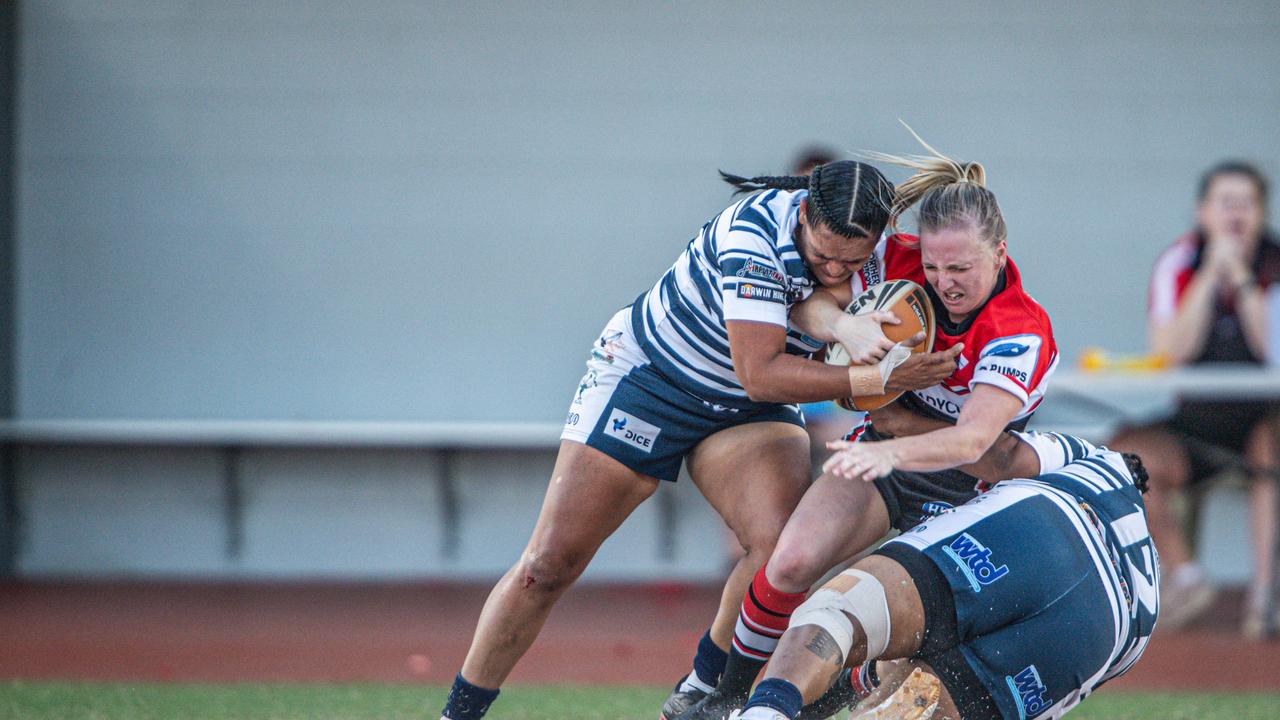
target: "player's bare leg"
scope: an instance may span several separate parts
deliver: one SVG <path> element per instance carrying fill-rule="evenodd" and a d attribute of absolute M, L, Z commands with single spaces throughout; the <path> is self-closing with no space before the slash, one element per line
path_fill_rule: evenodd
<path fill-rule="evenodd" d="M 497 690 L 537 636 L 555 602 L 583 571 L 600 546 L 634 510 L 657 489 L 658 480 L 634 472 L 598 450 L 576 442 L 562 441 L 555 468 L 532 537 L 520 558 L 491 591 L 480 616 L 476 632 L 460 674 L 465 681 L 478 688 Z"/>
<path fill-rule="evenodd" d="M 802 706 L 816 700 L 824 693 L 846 665 L 858 665 L 869 656 L 888 658 L 910 657 L 919 649 L 924 633 L 924 609 L 914 582 L 903 567 L 891 559 L 873 555 L 857 562 L 850 573 L 842 574 L 828 582 L 805 603 L 784 635 L 742 717 L 747 718 L 795 718 Z M 824 593 L 835 601 L 824 600 Z"/>
<path fill-rule="evenodd" d="M 680 684 L 664 704 L 661 717 L 676 718 L 715 685 L 724 662 L 724 653 L 730 646 L 742 599 L 754 575 L 773 550 L 784 525 L 810 484 L 809 465 L 810 452 L 808 436 L 802 428 L 788 423 L 768 422 L 742 425 L 715 433 L 697 446 L 686 460 L 690 475 L 704 496 L 735 534 L 745 553 L 737 562 L 724 588 L 719 608 L 708 635 L 719 654 L 715 677 L 697 678 L 692 674 Z M 699 660 L 706 653 L 700 645 Z"/>
<path fill-rule="evenodd" d="M 840 652 L 831 633 L 817 625 L 792 626 L 783 637 L 764 674 L 764 679 L 775 677 L 785 678 L 799 689 L 806 704 L 816 700 L 828 687 L 846 663 L 857 664 L 864 661 L 868 652 L 866 632 L 857 618 L 853 618 L 853 648 L 846 654 Z M 882 556 L 872 555 L 856 563 L 853 567 L 875 577 L 883 587 L 890 620 L 889 643 L 879 657 L 894 658 L 908 657 L 919 649 L 924 629 L 924 609 L 913 581 L 901 564 Z M 822 587 L 841 593 L 847 592 L 858 580 L 853 576 L 841 574 Z"/>
<path fill-rule="evenodd" d="M 736 565 L 725 588 L 712 629 L 712 638 L 724 649 L 731 642 L 739 604 L 751 577 L 772 553 L 786 524 L 810 485 L 809 442 L 805 430 L 792 424 L 772 422 L 747 424 L 721 431 L 709 437 L 697 446 L 687 459 L 690 475 L 704 496 L 734 533 L 746 553 Z"/>
<path fill-rule="evenodd" d="M 763 613 L 777 628 L 778 635 L 785 628 L 791 611 L 802 601 L 809 588 L 834 566 L 846 561 L 869 547 L 889 530 L 888 512 L 878 491 L 871 483 L 854 483 L 829 475 L 822 475 L 807 491 L 784 528 L 763 572 L 751 579 L 752 593 L 740 592 L 732 601 L 732 606 L 722 602 L 722 615 L 732 608 L 733 621 L 742 634 L 730 655 L 725 672 L 714 695 L 706 699 L 702 707 L 686 716 L 686 720 L 715 719 L 742 705 L 773 646 L 766 637 L 754 634 L 748 626 Z M 769 596 L 780 597 L 792 595 L 793 605 L 752 608 Z"/>

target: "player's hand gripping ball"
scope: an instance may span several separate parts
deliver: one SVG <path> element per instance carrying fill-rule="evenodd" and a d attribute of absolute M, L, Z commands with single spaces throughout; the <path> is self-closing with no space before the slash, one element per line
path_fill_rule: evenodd
<path fill-rule="evenodd" d="M 913 353 L 926 353 L 931 351 L 934 342 L 935 320 L 932 307 L 924 288 L 910 280 L 890 280 L 871 287 L 854 299 L 846 309 L 849 314 L 861 315 L 883 310 L 891 312 L 900 320 L 897 324 L 883 323 L 881 327 L 886 337 L 896 343 L 909 342 L 911 338 L 921 332 L 925 333 L 925 340 L 909 350 Z M 882 395 L 839 400 L 835 401 L 845 409 L 863 411 L 873 410 L 891 402 L 900 396 L 902 392 L 889 392 Z M 825 361 L 830 364 L 845 366 L 852 364 L 847 350 L 840 343 L 829 343 L 826 349 Z"/>

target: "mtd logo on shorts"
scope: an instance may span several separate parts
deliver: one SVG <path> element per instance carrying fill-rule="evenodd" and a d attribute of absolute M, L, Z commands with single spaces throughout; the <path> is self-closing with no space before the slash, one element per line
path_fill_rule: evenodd
<path fill-rule="evenodd" d="M 1006 676 L 1006 682 L 1012 692 L 1019 709 L 1020 718 L 1034 717 L 1048 708 L 1053 703 L 1049 697 L 1047 688 L 1041 679 L 1035 666 L 1031 665 L 1022 670 L 1012 677 Z"/>
<path fill-rule="evenodd" d="M 981 592 L 981 586 L 989 585 L 1008 573 L 1007 565 L 996 566 L 990 561 L 991 551 L 967 533 L 961 533 L 948 545 L 942 547 L 942 551 L 957 562 L 975 592 Z"/>
<path fill-rule="evenodd" d="M 655 441 L 661 430 L 655 426 L 618 409 L 614 409 L 604 429 L 605 433 L 646 453 L 651 453 Z"/>

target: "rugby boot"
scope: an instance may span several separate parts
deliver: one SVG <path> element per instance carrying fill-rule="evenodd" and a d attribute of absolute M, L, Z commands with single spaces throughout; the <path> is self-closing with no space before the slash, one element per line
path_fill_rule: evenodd
<path fill-rule="evenodd" d="M 687 677 L 677 682 L 671 693 L 663 704 L 659 716 L 659 720 L 675 720 L 709 694 L 699 688 L 691 688 L 681 691 L 681 687 Z"/>
<path fill-rule="evenodd" d="M 916 668 L 893 694 L 879 706 L 862 712 L 856 712 L 850 716 L 850 720 L 928 720 L 933 717 L 941 698 L 941 684 L 937 677 Z"/>
<path fill-rule="evenodd" d="M 697 703 L 691 707 L 683 714 L 671 720 L 727 720 L 735 710 L 740 711 L 746 704 L 749 698 L 749 694 L 739 694 L 727 695 L 717 689 L 709 693 Z"/>

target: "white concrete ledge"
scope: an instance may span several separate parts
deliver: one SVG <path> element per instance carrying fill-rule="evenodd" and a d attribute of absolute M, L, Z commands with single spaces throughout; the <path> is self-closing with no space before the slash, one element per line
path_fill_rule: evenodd
<path fill-rule="evenodd" d="M 366 422 L 294 421 L 110 420 L 48 419 L 0 421 L 0 441 L 31 444 L 70 444 L 212 446 L 422 448 L 554 449 L 558 444 L 561 425 L 557 423 L 409 422 L 370 421 Z"/>

